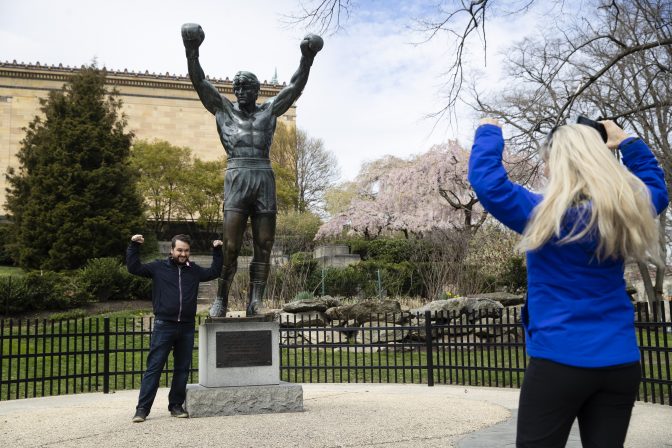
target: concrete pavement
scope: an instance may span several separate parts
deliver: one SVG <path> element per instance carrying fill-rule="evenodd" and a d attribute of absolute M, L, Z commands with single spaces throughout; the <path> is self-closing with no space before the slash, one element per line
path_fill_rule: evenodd
<path fill-rule="evenodd" d="M 515 414 L 519 390 L 480 387 L 366 384 L 304 384 L 304 413 L 248 415 L 186 419 L 171 418 L 167 410 L 167 389 L 160 389 L 151 414 L 145 423 L 131 424 L 138 391 L 122 391 L 107 395 L 96 393 L 0 402 L 0 438 L 4 447 L 141 447 L 145 448 L 170 446 L 258 448 L 277 447 L 317 447 L 321 448 L 352 447 L 414 448 L 419 447 L 508 447 L 515 441 Z M 636 403 L 626 447 L 672 447 L 672 407 Z"/>

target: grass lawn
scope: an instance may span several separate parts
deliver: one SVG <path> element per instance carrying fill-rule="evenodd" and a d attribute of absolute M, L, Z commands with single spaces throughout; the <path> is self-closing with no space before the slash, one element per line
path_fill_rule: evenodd
<path fill-rule="evenodd" d="M 15 320 L 10 330 L 8 321 L 3 321 L 0 327 L 0 400 L 104 390 L 105 350 L 109 361 L 107 369 L 110 390 L 139 389 L 149 347 L 149 314 L 138 314 L 139 310 L 128 310 L 106 315 L 57 321 L 39 320 L 23 321 L 19 326 Z M 281 347 L 281 380 L 292 382 L 375 383 L 427 383 L 427 357 L 423 342 L 415 341 L 380 351 L 361 344 L 347 344 L 343 346 L 296 344 Z M 473 346 L 469 349 L 454 345 L 440 346 L 433 357 L 435 383 L 506 387 L 520 387 L 526 362 L 523 347 L 500 345 Z M 672 396 L 672 335 L 657 331 L 638 333 L 640 346 L 643 350 L 644 376 L 650 380 L 640 386 L 640 400 L 669 403 Z M 173 361 L 169 357 L 169 364 L 160 382 L 164 386 L 169 386 Z M 110 329 L 107 347 L 104 338 L 104 317 L 110 317 Z M 198 348 L 193 353 L 192 366 L 198 367 Z M 188 382 L 198 382 L 198 372 L 192 372 Z"/>

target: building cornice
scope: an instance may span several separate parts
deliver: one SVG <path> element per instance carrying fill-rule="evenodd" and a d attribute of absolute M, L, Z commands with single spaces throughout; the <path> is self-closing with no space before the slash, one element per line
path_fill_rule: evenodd
<path fill-rule="evenodd" d="M 192 83 L 188 77 L 182 75 L 149 73 L 149 71 L 139 72 L 125 70 L 110 70 L 104 67 L 100 70 L 106 73 L 106 84 L 113 86 L 155 88 L 193 91 Z M 60 65 L 42 65 L 38 62 L 34 64 L 25 64 L 16 62 L 0 61 L 0 78 L 18 78 L 61 82 L 65 83 L 72 76 L 86 67 L 72 67 Z M 233 95 L 233 86 L 228 77 L 224 79 L 206 77 L 220 93 Z M 260 87 L 260 97 L 271 97 L 277 95 L 285 85 L 273 84 L 263 82 Z"/>

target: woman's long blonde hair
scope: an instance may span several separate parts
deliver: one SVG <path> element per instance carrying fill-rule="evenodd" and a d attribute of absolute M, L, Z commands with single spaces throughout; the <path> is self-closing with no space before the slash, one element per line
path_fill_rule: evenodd
<path fill-rule="evenodd" d="M 595 130 L 583 125 L 573 124 L 559 127 L 542 147 L 540 154 L 547 165 L 549 174 L 549 182 L 542 201 L 536 207 L 518 246 L 520 250 L 528 251 L 537 249 L 554 237 L 560 238 L 566 213 L 570 208 L 585 204 L 587 222 L 579 218 L 570 231 L 558 241 L 559 245 L 574 242 L 594 233 L 599 239 L 596 256 L 600 261 L 610 258 L 633 258 L 640 261 L 650 260 L 661 264 L 658 227 L 649 191 L 645 184 L 618 162 Z"/>

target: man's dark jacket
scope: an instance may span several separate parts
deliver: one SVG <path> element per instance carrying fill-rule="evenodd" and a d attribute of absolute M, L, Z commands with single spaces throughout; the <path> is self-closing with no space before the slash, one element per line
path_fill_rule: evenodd
<path fill-rule="evenodd" d="M 213 257 L 211 267 L 206 269 L 190 261 L 184 265 L 179 265 L 170 258 L 163 260 L 158 260 L 145 264 L 141 263 L 139 255 L 140 243 L 131 242 L 127 249 L 126 260 L 127 271 L 132 274 L 144 277 L 152 278 L 152 295 L 153 311 L 156 319 L 177 322 L 194 322 L 197 305 L 198 288 L 200 282 L 212 280 L 219 277 L 222 267 L 222 256 L 221 247 L 213 248 Z"/>

